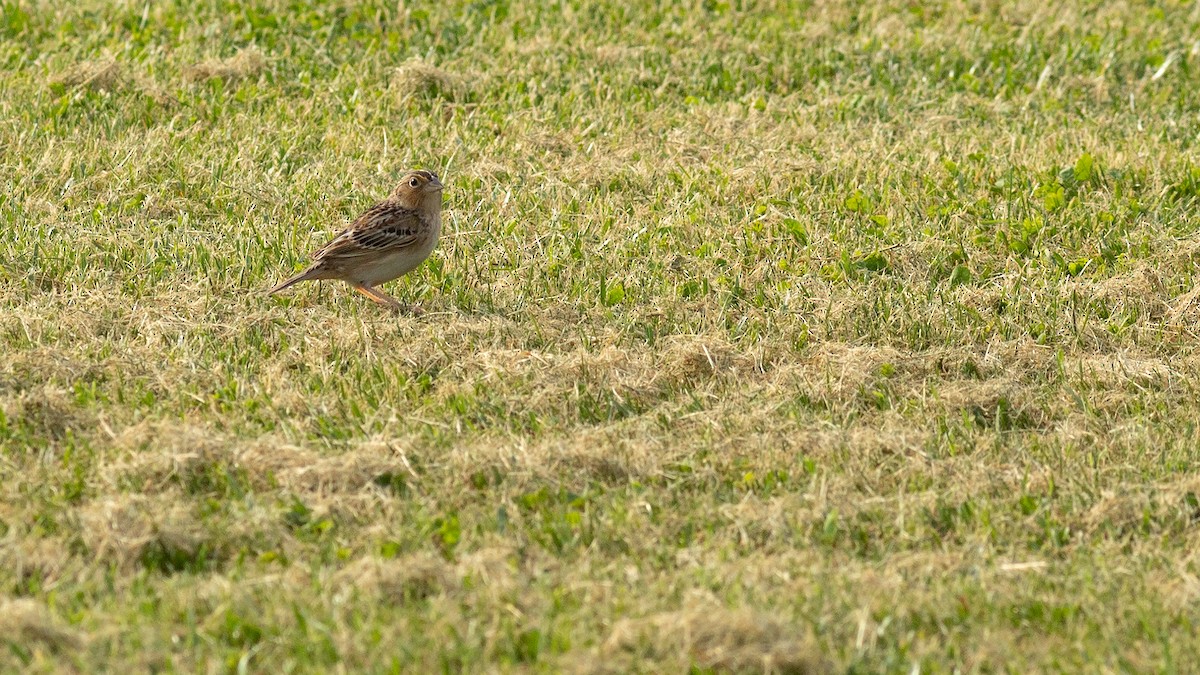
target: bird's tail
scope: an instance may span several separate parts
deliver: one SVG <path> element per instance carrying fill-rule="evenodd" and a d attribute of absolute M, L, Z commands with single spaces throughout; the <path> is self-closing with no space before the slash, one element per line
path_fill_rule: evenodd
<path fill-rule="evenodd" d="M 288 288 L 297 283 L 316 278 L 317 268 L 310 268 L 282 282 L 265 292 L 267 296 L 272 295 Z"/>

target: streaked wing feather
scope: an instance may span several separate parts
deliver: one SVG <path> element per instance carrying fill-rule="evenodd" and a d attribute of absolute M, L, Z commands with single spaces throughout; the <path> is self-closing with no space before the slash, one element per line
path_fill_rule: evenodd
<path fill-rule="evenodd" d="M 312 255 L 315 260 L 346 259 L 377 254 L 382 251 L 403 249 L 419 241 L 422 224 L 417 212 L 389 202 L 381 202 L 365 212 L 327 244 Z"/>

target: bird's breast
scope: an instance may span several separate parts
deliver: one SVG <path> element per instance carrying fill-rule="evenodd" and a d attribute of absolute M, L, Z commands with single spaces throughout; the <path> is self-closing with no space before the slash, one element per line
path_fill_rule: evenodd
<path fill-rule="evenodd" d="M 440 235 L 441 224 L 439 216 L 426 222 L 418 239 L 410 246 L 382 255 L 378 259 L 362 265 L 358 275 L 363 283 L 372 286 L 390 281 L 410 272 L 421 264 L 430 254 L 436 246 Z"/>

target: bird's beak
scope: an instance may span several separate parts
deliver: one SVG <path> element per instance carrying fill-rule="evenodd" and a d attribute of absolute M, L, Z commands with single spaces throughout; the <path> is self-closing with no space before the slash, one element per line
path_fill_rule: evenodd
<path fill-rule="evenodd" d="M 444 190 L 444 186 L 440 180 L 435 178 L 426 183 L 426 190 L 431 192 L 440 191 Z"/>

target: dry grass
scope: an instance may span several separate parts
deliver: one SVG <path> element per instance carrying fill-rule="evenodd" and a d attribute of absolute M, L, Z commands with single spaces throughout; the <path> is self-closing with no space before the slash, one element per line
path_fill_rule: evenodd
<path fill-rule="evenodd" d="M 243 79 L 256 77 L 267 65 L 267 60 L 264 54 L 257 47 L 251 46 L 240 49 L 230 57 L 223 59 L 210 59 L 186 68 L 183 74 L 186 79 L 197 82 L 213 79 L 220 79 L 232 83 Z"/>
<path fill-rule="evenodd" d="M 128 81 L 119 63 L 111 56 L 103 59 L 84 61 L 73 65 L 51 79 L 51 84 L 62 87 L 79 88 L 88 88 L 99 91 L 113 91 L 125 85 Z"/>
<path fill-rule="evenodd" d="M 136 670 L 771 672 L 1169 671 L 1200 659 L 1196 438 L 1200 171 L 1192 155 L 1196 14 L 1190 6 L 908 3 L 606 4 L 550 9 L 534 3 L 264 2 L 230 14 L 209 6 L 10 3 L 0 8 L 0 122 L 0 508 L 0 671 L 94 671 L 127 662 Z M 427 309 L 424 317 L 391 316 L 329 284 L 266 301 L 258 294 L 413 166 L 435 168 L 447 181 L 446 235 L 429 263 L 388 290 Z"/>
<path fill-rule="evenodd" d="M 169 493 L 153 498 L 129 495 L 123 495 L 86 504 L 79 509 L 80 533 L 83 542 L 91 554 L 101 561 L 110 561 L 123 567 L 144 564 L 149 557 L 160 556 L 167 558 L 194 558 L 199 551 L 204 541 L 199 522 L 178 495 Z"/>
<path fill-rule="evenodd" d="M 0 602 L 0 634 L 5 642 L 30 650 L 48 649 L 56 652 L 77 649 L 83 644 L 83 637 L 77 631 L 65 626 L 51 615 L 43 604 L 31 599 L 13 599 Z"/>
<path fill-rule="evenodd" d="M 394 559 L 384 560 L 363 558 L 339 571 L 335 582 L 347 592 L 363 593 L 387 603 L 400 604 L 410 601 L 418 601 L 432 595 L 457 586 L 459 580 L 452 567 L 445 559 L 428 553 L 422 553 Z"/>
<path fill-rule="evenodd" d="M 464 95 L 467 89 L 465 80 L 438 67 L 418 59 L 412 59 L 396 69 L 391 85 L 401 97 L 419 97 L 457 99 Z"/>
<path fill-rule="evenodd" d="M 798 637 L 797 631 L 769 618 L 745 611 L 729 612 L 715 607 L 664 613 L 642 619 L 619 621 L 603 646 L 604 658 L 598 661 L 605 664 L 598 670 L 621 672 L 620 659 L 624 652 L 641 652 L 643 657 L 658 661 L 694 665 L 719 672 L 757 672 L 799 675 L 826 672 L 827 668 L 816 655 L 811 639 Z"/>

